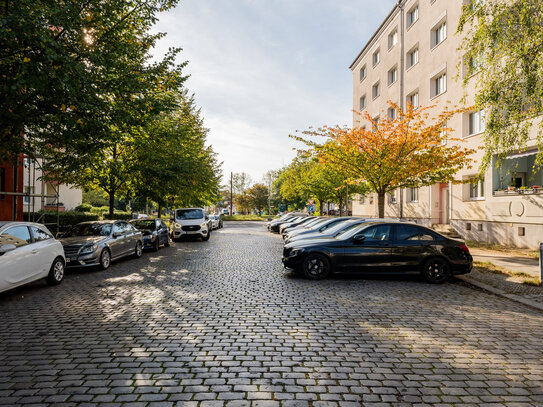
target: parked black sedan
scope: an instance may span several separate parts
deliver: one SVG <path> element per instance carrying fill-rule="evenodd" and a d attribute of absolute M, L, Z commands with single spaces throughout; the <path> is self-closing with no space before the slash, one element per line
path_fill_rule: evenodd
<path fill-rule="evenodd" d="M 443 283 L 452 275 L 469 273 L 472 268 L 472 258 L 467 247 L 463 242 L 447 238 L 427 228 L 414 224 L 398 222 L 367 222 L 335 238 L 302 240 L 285 245 L 283 253 L 283 263 L 285 267 L 294 269 L 309 279 L 322 279 L 334 272 L 354 272 L 421 273 L 430 283 Z"/>
<path fill-rule="evenodd" d="M 280 226 L 288 222 L 292 222 L 294 220 L 300 218 L 304 218 L 308 216 L 306 215 L 296 215 L 290 214 L 286 216 L 275 220 L 270 222 L 269 227 L 268 227 L 270 231 L 275 233 L 279 233 Z"/>
<path fill-rule="evenodd" d="M 340 234 L 345 233 L 355 227 L 369 220 L 362 218 L 353 218 L 351 219 L 341 220 L 340 222 L 336 223 L 329 227 L 324 228 L 320 228 L 317 230 L 311 231 L 311 233 L 293 236 L 287 236 L 285 240 L 285 244 L 286 244 L 298 241 L 319 238 L 334 238 Z"/>
<path fill-rule="evenodd" d="M 166 247 L 170 246 L 169 230 L 165 223 L 160 219 L 136 219 L 129 222 L 138 229 L 143 234 L 143 244 L 144 248 L 150 248 L 157 252 L 162 244 Z"/>

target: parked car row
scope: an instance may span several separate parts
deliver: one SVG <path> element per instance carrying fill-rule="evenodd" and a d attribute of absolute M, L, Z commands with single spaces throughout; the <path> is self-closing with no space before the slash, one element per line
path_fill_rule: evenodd
<path fill-rule="evenodd" d="M 138 218 L 131 221 L 119 220 L 89 221 L 74 225 L 56 239 L 45 225 L 29 222 L 0 222 L 0 292 L 44 278 L 52 285 L 60 284 L 64 277 L 66 267 L 84 267 L 97 266 L 104 270 L 109 268 L 112 261 L 128 256 L 141 257 L 144 249 L 159 250 L 161 246 L 170 246 L 171 240 L 187 236 L 201 237 L 203 241 L 208 241 L 211 231 L 222 227 L 222 219 L 217 215 L 207 215 L 202 209 L 196 208 L 176 209 L 170 230 L 163 220 Z"/>
<path fill-rule="evenodd" d="M 284 243 L 282 261 L 285 268 L 291 269 L 309 279 L 324 279 L 332 273 L 346 272 L 409 273 L 420 273 L 429 283 L 443 283 L 453 275 L 470 273 L 473 265 L 473 260 L 468 248 L 464 242 L 446 237 L 426 227 L 412 223 L 389 219 L 367 219 L 352 217 L 304 217 L 288 214 L 267 224 L 271 232 L 281 233 Z"/>

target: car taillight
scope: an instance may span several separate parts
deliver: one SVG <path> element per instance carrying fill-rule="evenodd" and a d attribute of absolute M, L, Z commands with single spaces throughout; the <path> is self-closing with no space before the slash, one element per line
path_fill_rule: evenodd
<path fill-rule="evenodd" d="M 458 247 L 465 252 L 465 253 L 470 254 L 469 248 L 464 244 L 462 244 Z"/>

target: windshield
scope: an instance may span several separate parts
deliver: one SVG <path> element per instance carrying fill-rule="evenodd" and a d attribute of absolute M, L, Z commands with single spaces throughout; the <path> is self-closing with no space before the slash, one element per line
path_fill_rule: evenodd
<path fill-rule="evenodd" d="M 109 236 L 111 232 L 112 224 L 108 223 L 81 223 L 83 224 L 78 224 L 73 227 L 62 236 L 64 237 L 89 236 Z"/>
<path fill-rule="evenodd" d="M 138 220 L 131 223 L 139 230 L 154 230 L 156 225 L 155 220 Z"/>
<path fill-rule="evenodd" d="M 324 231 L 327 235 L 338 236 L 349 231 L 355 227 L 360 225 L 362 223 L 360 222 L 340 222 L 340 223 Z"/>
<path fill-rule="evenodd" d="M 176 218 L 179 219 L 191 220 L 192 219 L 200 219 L 204 218 L 203 211 L 200 209 L 180 209 L 176 210 Z"/>
<path fill-rule="evenodd" d="M 367 226 L 367 224 L 363 223 L 359 223 L 352 225 L 347 228 L 336 235 L 335 238 L 339 240 L 344 240 L 348 239 L 356 234 Z"/>
<path fill-rule="evenodd" d="M 310 229 L 314 229 L 318 228 L 321 224 L 327 221 L 329 219 L 317 219 L 304 225 L 305 227 Z"/>

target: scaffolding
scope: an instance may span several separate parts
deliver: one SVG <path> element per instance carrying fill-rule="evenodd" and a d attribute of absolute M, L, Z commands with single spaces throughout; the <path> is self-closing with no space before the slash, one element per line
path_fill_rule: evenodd
<path fill-rule="evenodd" d="M 0 195 L 13 196 L 12 211 L 15 221 L 17 216 L 17 207 L 18 203 L 16 198 L 23 196 L 23 219 L 34 222 L 43 224 L 46 226 L 54 226 L 58 233 L 60 220 L 59 209 L 59 198 L 60 184 L 46 183 L 44 179 L 44 169 L 45 159 L 42 157 L 31 158 L 24 155 L 22 164 L 18 158 L 14 165 L 14 174 L 13 191 L 0 191 Z M 47 224 L 45 215 L 47 207 L 51 207 L 56 208 L 56 222 Z M 23 165 L 23 188 L 22 192 L 18 192 L 18 181 L 19 165 Z M 54 189 L 52 194 L 46 194 L 46 185 Z M 39 210 L 39 217 L 36 211 L 36 200 L 40 201 Z M 37 183 L 40 183 L 40 193 L 35 192 Z M 40 180 L 37 180 L 36 171 L 41 172 Z"/>

